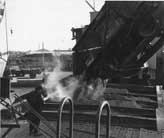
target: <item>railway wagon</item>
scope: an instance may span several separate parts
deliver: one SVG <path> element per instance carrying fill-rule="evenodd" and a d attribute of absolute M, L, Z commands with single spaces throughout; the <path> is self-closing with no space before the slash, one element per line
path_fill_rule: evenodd
<path fill-rule="evenodd" d="M 104 5 L 98 14 L 81 35 L 73 49 L 73 73 L 76 75 L 85 74 L 87 79 L 99 77 L 103 79 L 110 78 L 114 80 L 119 80 L 126 77 L 131 77 L 138 73 L 141 69 L 146 61 L 152 57 L 162 46 L 164 43 L 164 2 L 160 1 L 125 1 L 106 1 Z"/>

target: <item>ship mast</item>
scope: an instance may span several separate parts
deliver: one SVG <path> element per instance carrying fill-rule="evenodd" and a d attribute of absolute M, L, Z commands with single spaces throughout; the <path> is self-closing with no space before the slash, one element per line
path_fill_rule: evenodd
<path fill-rule="evenodd" d="M 42 61 L 43 69 L 45 69 L 44 62 L 45 62 L 44 55 L 44 42 L 42 42 Z"/>
<path fill-rule="evenodd" d="M 7 12 L 6 5 L 6 1 L 4 1 L 4 9 L 5 23 L 5 27 L 6 41 L 7 53 L 8 55 L 9 48 L 8 37 L 8 33 L 7 29 L 8 31 L 7 20 Z"/>
<path fill-rule="evenodd" d="M 2 56 L 0 53 L 0 77 L 2 77 L 4 72 L 7 61 L 8 55 L 8 38 L 7 29 L 8 31 L 7 26 L 7 21 L 6 6 L 6 2 L 4 1 L 2 2 L 1 0 L 0 13 L 1 17 L 2 15 L 0 23 L 3 19 L 3 16 L 5 18 L 4 21 L 5 27 L 6 41 L 7 50 L 6 54 L 2 54 Z"/>

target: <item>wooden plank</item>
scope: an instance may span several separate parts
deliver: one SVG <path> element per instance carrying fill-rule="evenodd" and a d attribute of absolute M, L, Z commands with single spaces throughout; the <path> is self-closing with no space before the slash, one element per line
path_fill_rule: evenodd
<path fill-rule="evenodd" d="M 137 108 L 127 107 L 111 106 L 111 111 L 114 113 L 123 114 L 132 115 L 146 117 L 151 117 L 156 118 L 156 111 L 155 109 L 147 108 Z M 83 112 L 84 111 L 95 111 L 99 108 L 98 107 L 97 105 L 87 105 L 89 106 L 85 105 L 76 105 L 74 109 L 75 109 L 75 112 L 79 111 Z M 58 106 L 54 104 L 54 106 L 50 105 L 50 106 L 47 104 L 46 103 L 43 111 L 44 113 L 44 111 L 53 110 L 58 110 Z M 70 107 L 66 104 L 65 108 L 68 107 L 66 108 Z"/>
<path fill-rule="evenodd" d="M 121 130 L 121 128 L 120 126 L 116 132 L 116 138 L 118 138 L 119 134 Z"/>
<path fill-rule="evenodd" d="M 156 87 L 154 86 L 146 86 L 142 85 L 130 84 L 118 84 L 114 83 L 116 84 L 112 83 L 107 84 L 108 88 L 111 87 L 109 88 L 123 89 L 127 89 L 131 92 L 133 92 L 137 93 L 135 92 L 140 93 L 151 94 L 155 94 L 156 92 Z"/>
<path fill-rule="evenodd" d="M 124 131 L 123 138 L 126 138 L 126 134 L 128 130 L 128 128 L 124 128 Z"/>
<path fill-rule="evenodd" d="M 139 138 L 148 138 L 147 135 L 147 131 L 144 129 L 140 129 L 140 131 Z"/>
<path fill-rule="evenodd" d="M 148 137 L 151 138 L 161 138 L 160 133 L 156 131 L 151 131 L 150 129 L 148 132 Z"/>
<path fill-rule="evenodd" d="M 111 91 L 113 92 L 109 91 L 105 91 L 104 94 L 105 95 L 113 94 L 117 94 L 126 96 L 130 96 L 141 97 L 149 98 L 154 100 L 157 101 L 157 95 L 146 94 L 138 93 L 140 94 L 136 93 L 130 93 L 132 92 L 125 93 L 119 92 L 115 92 Z"/>
<path fill-rule="evenodd" d="M 121 128 L 122 127 L 116 126 L 114 129 L 114 134 L 113 132 L 112 137 L 116 138 L 118 135 Z"/>
<path fill-rule="evenodd" d="M 154 138 L 155 134 L 154 131 L 151 131 L 147 130 L 147 137 L 152 138 Z"/>
<path fill-rule="evenodd" d="M 118 138 L 125 138 L 126 132 L 126 128 L 122 127 L 121 128 L 117 137 Z"/>
<path fill-rule="evenodd" d="M 130 138 L 138 138 L 139 136 L 139 130 L 137 129 L 133 129 L 132 137 Z"/>
<path fill-rule="evenodd" d="M 116 133 L 117 126 L 116 126 L 112 127 L 111 131 L 112 129 L 111 136 L 114 137 L 115 137 Z"/>
<path fill-rule="evenodd" d="M 161 132 L 148 130 L 144 129 L 140 129 L 140 137 L 138 138 L 162 138 L 161 134 L 163 134 Z"/>
<path fill-rule="evenodd" d="M 133 129 L 132 128 L 128 128 L 126 135 L 126 138 L 131 138 L 133 131 Z"/>
<path fill-rule="evenodd" d="M 135 116 L 112 114 L 111 119 L 111 124 L 114 125 L 125 127 L 139 128 L 143 128 L 155 130 L 156 128 L 156 120 L 155 118 L 141 117 Z M 95 122 L 95 112 L 75 112 L 74 116 L 74 120 L 75 122 L 79 121 L 88 122 Z M 56 120 L 58 116 L 58 112 L 56 111 L 45 111 L 41 113 L 47 120 L 51 121 Z M 69 115 L 69 112 L 63 112 L 63 116 L 62 114 L 63 119 L 68 119 Z M 102 122 L 106 122 L 106 116 L 103 114 L 101 118 L 102 120 Z"/>
<path fill-rule="evenodd" d="M 153 135 L 149 137 L 153 138 L 163 138 L 161 136 L 161 132 L 159 131 L 152 131 L 151 135 Z"/>

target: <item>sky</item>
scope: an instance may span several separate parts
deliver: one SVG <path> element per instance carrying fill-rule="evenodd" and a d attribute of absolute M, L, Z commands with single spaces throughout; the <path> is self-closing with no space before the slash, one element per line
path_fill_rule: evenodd
<path fill-rule="evenodd" d="M 8 44 L 9 50 L 21 51 L 36 50 L 42 47 L 41 46 L 42 42 L 44 42 L 44 48 L 49 50 L 60 49 L 66 49 L 73 48 L 75 44 L 75 40 L 72 40 L 72 36 L 71 27 L 80 27 L 86 25 L 90 23 L 90 18 L 89 14 L 92 10 L 87 4 L 84 0 L 6 0 L 6 10 L 7 24 L 8 40 Z M 0 51 L 2 52 L 6 51 L 5 23 L 4 17 L 0 25 Z M 104 0 L 92 0 L 88 0 L 92 5 L 95 1 L 95 6 L 96 10 L 100 10 L 104 3 Z M 11 28 L 13 31 L 12 35 L 10 32 Z"/>

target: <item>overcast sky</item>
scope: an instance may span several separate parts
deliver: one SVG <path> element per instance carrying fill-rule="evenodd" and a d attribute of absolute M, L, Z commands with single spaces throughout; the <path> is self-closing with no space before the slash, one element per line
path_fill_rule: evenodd
<path fill-rule="evenodd" d="M 72 48 L 76 42 L 71 40 L 72 36 L 71 27 L 79 27 L 89 24 L 90 20 L 89 12 L 93 10 L 86 4 L 85 0 L 6 0 L 7 14 L 8 35 L 9 43 L 9 50 L 21 50 L 19 51 L 36 50 L 40 48 L 43 40 L 45 48 L 50 50 L 55 49 L 65 49 Z M 5 36 L 5 32 L 4 17 L 0 25 L 0 50 L 1 52 L 6 50 Z M 104 0 L 95 0 L 95 6 L 96 10 L 100 10 L 104 3 Z M 11 28 L 13 30 L 13 34 L 11 36 L 10 32 Z M 92 4 L 93 4 L 93 0 L 87 0 Z"/>

